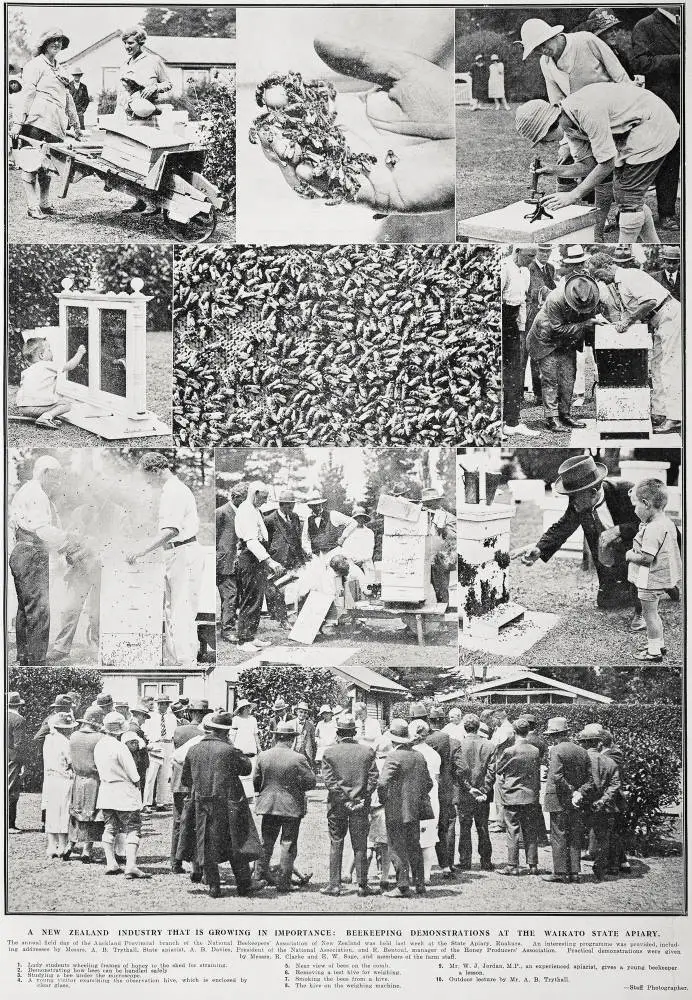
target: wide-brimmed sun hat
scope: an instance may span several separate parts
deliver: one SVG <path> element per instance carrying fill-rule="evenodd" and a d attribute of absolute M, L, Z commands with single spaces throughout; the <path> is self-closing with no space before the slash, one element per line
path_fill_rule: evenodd
<path fill-rule="evenodd" d="M 404 719 L 396 719 L 391 722 L 389 733 L 389 737 L 393 745 L 400 745 L 409 744 L 411 741 L 408 724 Z"/>
<path fill-rule="evenodd" d="M 549 40 L 563 32 L 565 26 L 561 25 L 552 26 L 543 20 L 538 18 L 531 18 L 523 23 L 520 30 L 521 43 L 523 47 L 523 60 L 526 60 L 531 53 L 537 48 Z"/>
<path fill-rule="evenodd" d="M 581 732 L 577 735 L 576 739 L 580 741 L 598 740 L 602 738 L 604 731 L 604 727 L 599 723 L 590 723 L 585 725 Z"/>
<path fill-rule="evenodd" d="M 533 99 L 523 103 L 517 108 L 515 116 L 515 128 L 518 133 L 535 145 L 544 139 L 561 114 L 561 108 L 542 99 Z"/>
<path fill-rule="evenodd" d="M 621 21 L 616 17 L 612 8 L 602 7 L 597 8 L 590 12 L 584 25 L 585 30 L 600 37 L 604 33 L 612 28 L 621 24 Z"/>
<path fill-rule="evenodd" d="M 103 722 L 103 728 L 105 732 L 111 735 L 122 735 L 128 731 L 128 724 L 126 720 L 120 713 L 115 712 L 111 712 L 105 715 Z"/>
<path fill-rule="evenodd" d="M 604 464 L 596 462 L 591 455 L 582 455 L 570 458 L 561 464 L 558 470 L 558 476 L 553 487 L 556 492 L 565 495 L 569 495 L 599 485 L 608 476 L 608 469 Z"/>
<path fill-rule="evenodd" d="M 204 728 L 226 731 L 230 731 L 233 727 L 233 718 L 230 712 L 217 712 L 211 714 L 210 719 L 207 715 L 203 721 Z"/>
<path fill-rule="evenodd" d="M 548 720 L 545 731 L 545 735 L 560 735 L 569 733 L 569 728 L 567 720 L 565 717 L 553 717 Z"/>
<path fill-rule="evenodd" d="M 50 719 L 50 729 L 75 729 L 78 725 L 78 724 L 71 712 L 58 712 Z"/>
<path fill-rule="evenodd" d="M 35 55 L 41 54 L 44 50 L 46 45 L 53 40 L 60 40 L 61 44 L 62 50 L 66 49 L 69 45 L 70 41 L 61 28 L 57 27 L 51 27 L 43 32 L 37 39 L 34 46 L 34 51 Z"/>
<path fill-rule="evenodd" d="M 570 264 L 585 263 L 589 258 L 582 245 L 576 244 L 568 244 L 561 248 L 561 262 L 564 264 Z"/>

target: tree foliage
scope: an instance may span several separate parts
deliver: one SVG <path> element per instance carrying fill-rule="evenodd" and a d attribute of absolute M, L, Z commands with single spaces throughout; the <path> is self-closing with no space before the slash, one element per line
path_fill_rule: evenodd
<path fill-rule="evenodd" d="M 7 51 L 6 58 L 9 65 L 14 67 L 15 72 L 22 68 L 33 55 L 29 42 L 29 34 L 27 26 L 21 11 L 17 8 L 10 8 L 11 12 L 8 14 L 7 27 Z"/>
<path fill-rule="evenodd" d="M 26 721 L 27 743 L 27 756 L 23 780 L 23 790 L 33 792 L 40 791 L 43 777 L 42 742 L 33 742 L 33 737 L 49 713 L 49 707 L 57 695 L 76 690 L 81 696 L 80 714 L 95 698 L 103 688 L 100 671 L 70 666 L 26 667 L 16 665 L 9 667 L 7 678 L 8 690 L 18 691 L 26 703 L 21 712 Z"/>
<path fill-rule="evenodd" d="M 238 695 L 256 704 L 254 714 L 258 722 L 261 745 L 266 748 L 272 745 L 271 729 L 273 718 L 271 708 L 277 698 L 282 697 L 291 708 L 300 701 L 304 701 L 309 705 L 310 717 L 314 719 L 322 704 L 336 705 L 345 704 L 346 691 L 342 682 L 329 669 L 297 665 L 263 665 L 240 671 L 238 679 Z"/>
<path fill-rule="evenodd" d="M 218 6 L 188 6 L 160 7 L 148 8 L 141 22 L 149 34 L 157 36 L 210 37 L 235 37 L 236 25 L 236 13 L 234 7 Z"/>
<path fill-rule="evenodd" d="M 132 278 L 141 277 L 144 282 L 144 293 L 153 297 L 147 305 L 147 329 L 152 330 L 170 330 L 172 326 L 172 278 L 173 248 L 141 245 L 90 246 L 86 245 L 54 245 L 46 248 L 37 244 L 10 247 L 8 253 L 8 381 L 17 385 L 24 363 L 21 357 L 22 340 L 21 331 L 39 326 L 58 325 L 58 304 L 55 295 L 61 291 L 61 280 L 72 277 L 75 290 L 84 291 L 89 285 L 93 273 L 105 291 L 131 291 L 129 283 Z"/>

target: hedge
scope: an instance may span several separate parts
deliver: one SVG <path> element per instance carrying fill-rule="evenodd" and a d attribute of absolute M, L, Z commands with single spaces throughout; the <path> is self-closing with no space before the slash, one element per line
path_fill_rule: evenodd
<path fill-rule="evenodd" d="M 18 691 L 26 703 L 21 713 L 26 720 L 27 742 L 27 757 L 23 779 L 24 791 L 36 792 L 41 790 L 43 777 L 42 742 L 33 743 L 33 737 L 49 714 L 49 707 L 57 695 L 73 691 L 81 693 L 80 712 L 84 711 L 102 689 L 102 680 L 99 670 L 68 666 L 25 667 L 16 665 L 9 667 L 7 679 L 8 691 Z"/>
<path fill-rule="evenodd" d="M 291 708 L 300 701 L 305 701 L 309 706 L 311 719 L 315 719 L 322 704 L 336 705 L 345 704 L 345 687 L 329 669 L 296 665 L 264 665 L 241 671 L 238 678 L 238 696 L 256 703 L 254 714 L 257 719 L 261 743 L 264 748 L 271 746 L 272 740 L 270 733 L 273 717 L 271 706 L 278 697 L 282 697 Z"/>
<path fill-rule="evenodd" d="M 528 710 L 536 717 L 536 727 L 539 734 L 544 730 L 549 718 L 559 716 L 567 718 L 572 733 L 576 735 L 588 722 L 599 722 L 612 732 L 614 740 L 622 749 L 627 783 L 632 793 L 628 802 L 627 823 L 631 836 L 629 848 L 633 853 L 650 854 L 660 848 L 665 826 L 669 821 L 662 809 L 680 803 L 682 792 L 681 782 L 683 733 L 681 707 L 673 705 L 617 704 L 606 705 L 580 704 L 574 705 L 521 703 L 493 704 L 461 700 L 445 703 L 445 711 L 457 706 L 463 714 L 470 712 L 479 714 L 484 710 L 506 710 L 511 721 Z M 400 703 L 393 706 L 392 717 L 408 718 L 411 703 Z"/>

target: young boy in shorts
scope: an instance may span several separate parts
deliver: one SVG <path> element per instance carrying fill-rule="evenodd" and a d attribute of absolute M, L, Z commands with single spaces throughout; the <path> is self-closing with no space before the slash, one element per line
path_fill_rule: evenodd
<path fill-rule="evenodd" d="M 675 524 L 664 513 L 668 500 L 667 488 L 660 480 L 646 479 L 637 484 L 629 494 L 641 526 L 633 542 L 633 547 L 626 554 L 629 581 L 636 584 L 647 632 L 647 646 L 633 655 L 637 660 L 660 663 L 666 651 L 663 636 L 663 625 L 658 610 L 659 601 L 666 592 L 680 583 L 682 575 L 682 565 Z"/>
<path fill-rule="evenodd" d="M 67 413 L 73 405 L 69 400 L 57 397 L 56 390 L 58 375 L 72 370 L 78 366 L 86 352 L 84 345 L 80 345 L 72 358 L 60 369 L 55 365 L 51 348 L 46 338 L 29 338 L 25 343 L 22 352 L 24 357 L 31 363 L 21 374 L 20 385 L 15 402 L 16 409 L 21 416 L 34 418 L 37 426 L 53 429 L 57 428 L 58 424 L 55 419 Z"/>

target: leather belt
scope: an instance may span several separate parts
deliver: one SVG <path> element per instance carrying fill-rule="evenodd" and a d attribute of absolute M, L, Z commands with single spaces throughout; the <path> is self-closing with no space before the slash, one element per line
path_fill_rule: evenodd
<path fill-rule="evenodd" d="M 181 541 L 173 541 L 169 542 L 164 545 L 164 549 L 171 549 L 183 546 L 191 543 L 197 541 L 197 537 L 196 535 Z"/>

